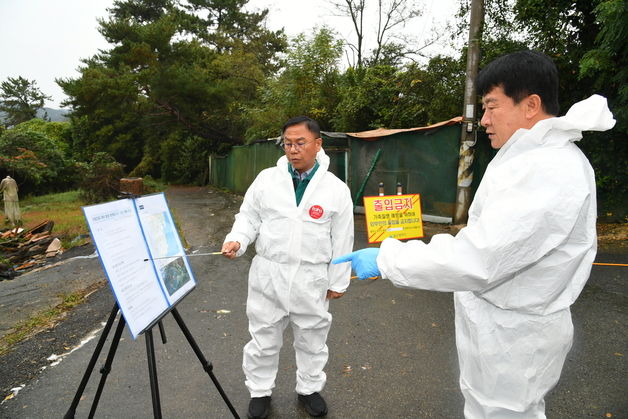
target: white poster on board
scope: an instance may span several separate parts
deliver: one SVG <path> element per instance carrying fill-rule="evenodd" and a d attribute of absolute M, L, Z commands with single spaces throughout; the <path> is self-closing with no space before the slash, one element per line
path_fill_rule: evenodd
<path fill-rule="evenodd" d="M 195 287 L 195 281 L 186 257 L 165 199 L 164 194 L 156 194 L 133 199 L 125 199 L 97 205 L 82 207 L 102 265 L 120 309 L 134 338 L 157 320 L 173 305 Z"/>

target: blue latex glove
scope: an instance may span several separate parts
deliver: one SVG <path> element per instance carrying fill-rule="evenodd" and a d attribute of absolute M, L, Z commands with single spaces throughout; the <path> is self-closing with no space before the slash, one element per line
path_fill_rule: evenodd
<path fill-rule="evenodd" d="M 358 276 L 358 279 L 362 280 L 373 277 L 381 276 L 377 263 L 377 258 L 380 248 L 366 248 L 364 249 L 358 250 L 346 255 L 341 256 L 331 261 L 335 264 L 347 262 L 351 262 L 352 268 Z"/>

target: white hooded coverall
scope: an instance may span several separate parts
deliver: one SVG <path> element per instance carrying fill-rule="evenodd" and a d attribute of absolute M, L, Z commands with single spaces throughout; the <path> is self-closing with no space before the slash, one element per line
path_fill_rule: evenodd
<path fill-rule="evenodd" d="M 296 381 L 296 393 L 305 395 L 321 391 L 327 377 L 323 370 L 328 358 L 327 337 L 332 317 L 328 310 L 327 290 L 345 293 L 350 281 L 351 267 L 347 264 L 331 265 L 330 260 L 353 250 L 353 205 L 348 187 L 328 170 L 329 158 L 321 148 L 316 157 L 319 167 L 310 181 L 300 202 L 297 207 L 292 177 L 288 170 L 288 159 L 283 155 L 275 166 L 261 171 L 245 194 L 244 200 L 233 226 L 225 241 L 238 241 L 241 247 L 235 256 L 242 256 L 249 244 L 256 240 L 256 254 L 249 270 L 247 310 L 251 340 L 243 349 L 243 368 L 251 397 L 261 397 L 270 395 L 274 387 L 284 330 L 288 323 L 292 325 L 297 366 Z"/>
<path fill-rule="evenodd" d="M 595 95 L 574 105 L 565 116 L 542 120 L 529 130 L 521 129 L 515 132 L 489 164 L 470 208 L 468 224 L 455 237 L 445 234 L 435 235 L 427 245 L 419 241 L 404 243 L 389 238 L 382 243 L 377 262 L 382 275 L 398 286 L 441 291 L 454 291 L 456 338 L 460 370 L 460 386 L 465 399 L 465 418 L 545 418 L 544 396 L 558 381 L 564 361 L 572 343 L 573 331 L 570 308 L 587 282 L 596 253 L 596 202 L 594 173 L 587 159 L 574 143 L 581 138 L 584 130 L 609 130 L 615 123 L 603 97 Z"/>

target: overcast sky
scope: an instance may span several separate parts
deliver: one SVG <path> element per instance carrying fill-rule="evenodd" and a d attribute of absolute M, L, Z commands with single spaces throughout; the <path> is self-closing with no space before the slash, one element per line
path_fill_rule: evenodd
<path fill-rule="evenodd" d="M 81 59 L 91 57 L 100 50 L 109 47 L 97 30 L 97 18 L 107 16 L 106 9 L 113 4 L 113 0 L 0 0 L 0 81 L 19 76 L 35 81 L 44 94 L 54 97 L 45 105 L 57 109 L 65 96 L 54 78 L 77 77 Z M 284 28 L 291 37 L 323 23 L 333 28 L 342 36 L 350 37 L 351 21 L 333 16 L 333 11 L 326 0 L 250 0 L 248 8 L 269 8 L 268 26 L 272 29 Z M 422 0 L 424 15 L 404 30 L 413 35 L 419 43 L 428 38 L 433 29 L 433 25 L 442 26 L 457 12 L 458 0 Z"/>

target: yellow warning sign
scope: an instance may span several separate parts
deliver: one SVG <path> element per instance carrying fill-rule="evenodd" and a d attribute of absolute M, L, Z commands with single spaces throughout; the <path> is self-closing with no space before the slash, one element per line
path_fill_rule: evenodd
<path fill-rule="evenodd" d="M 366 223 L 368 239 L 368 243 L 378 243 L 389 237 L 400 239 L 407 239 L 420 238 L 424 236 L 423 230 L 420 197 L 419 193 L 402 195 L 378 196 L 364 197 L 364 203 Z"/>

